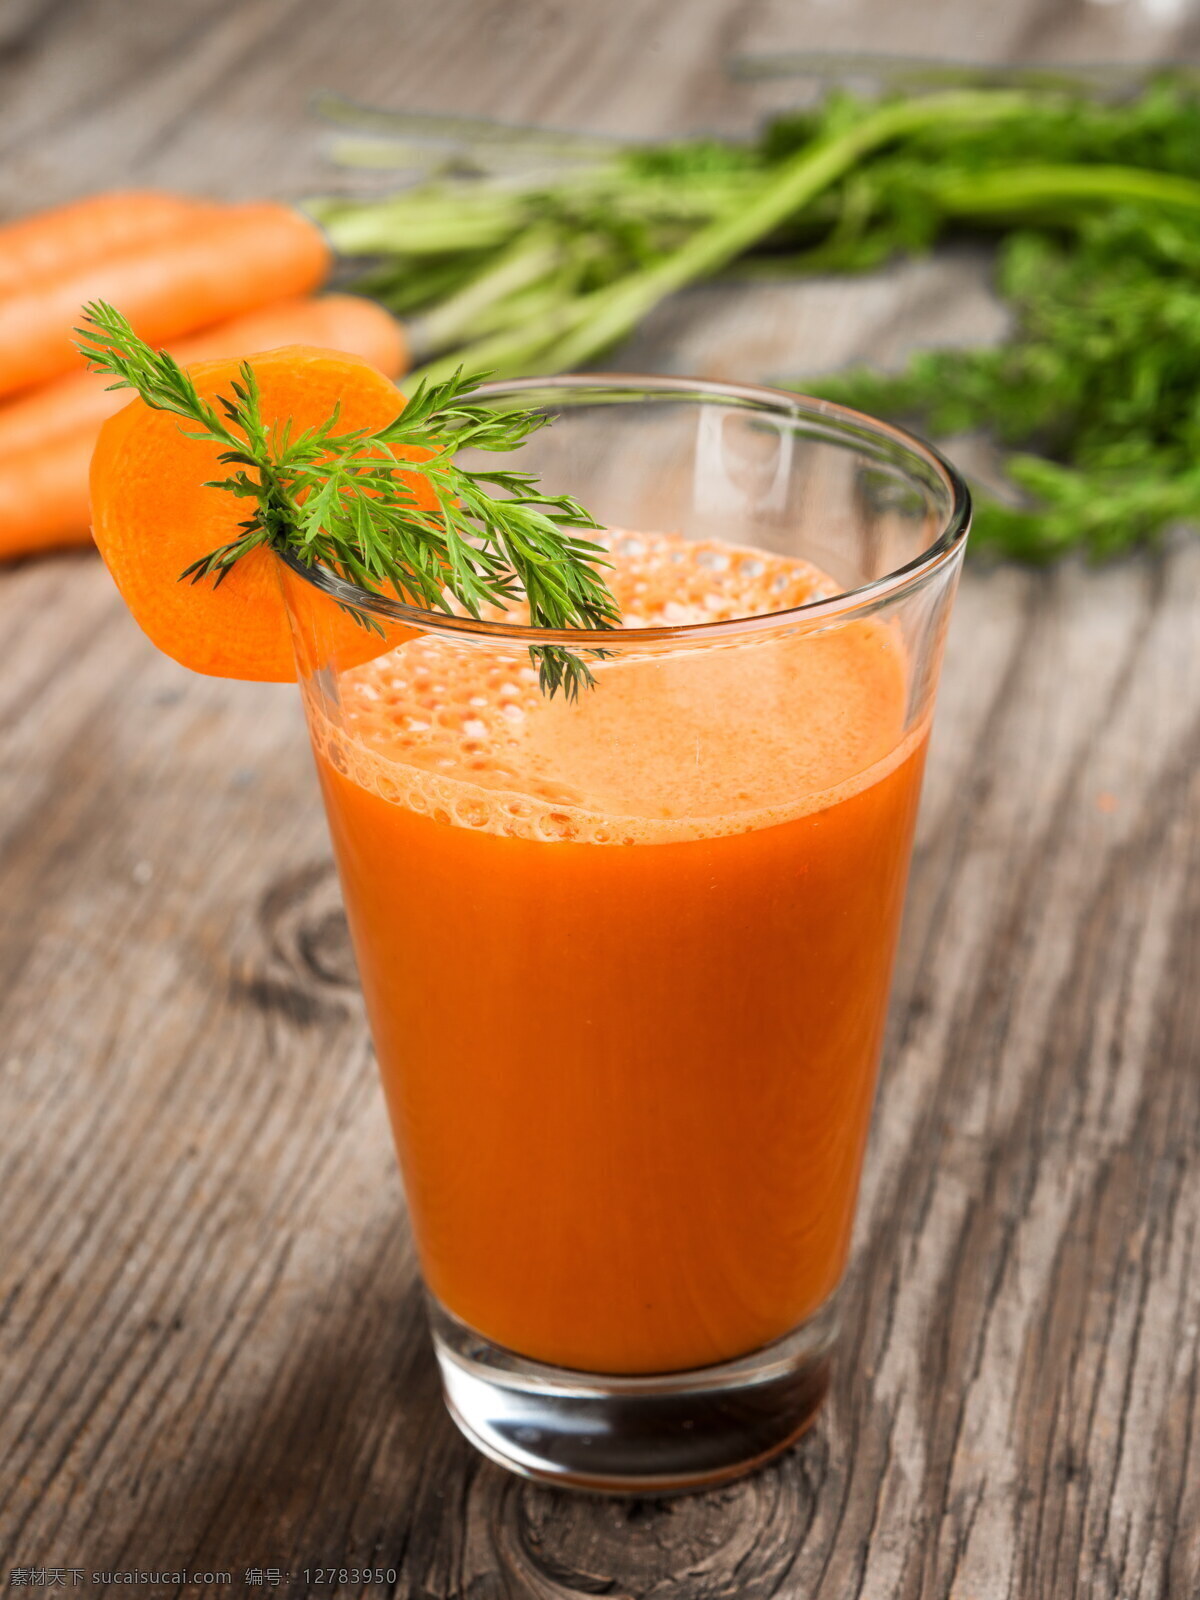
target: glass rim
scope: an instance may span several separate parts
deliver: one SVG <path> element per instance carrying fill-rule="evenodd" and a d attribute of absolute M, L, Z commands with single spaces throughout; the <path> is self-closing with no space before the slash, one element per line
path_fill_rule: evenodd
<path fill-rule="evenodd" d="M 628 392 L 633 403 L 638 393 L 708 403 L 731 399 L 799 421 L 807 416 L 848 425 L 896 444 L 931 468 L 949 494 L 949 509 L 938 536 L 913 559 L 873 580 L 829 597 L 755 615 L 711 621 L 614 630 L 548 629 L 517 623 L 493 622 L 426 609 L 379 595 L 341 577 L 319 562 L 309 566 L 290 551 L 278 552 L 280 559 L 299 577 L 341 605 L 349 605 L 372 616 L 437 633 L 503 639 L 527 646 L 547 644 L 579 648 L 635 648 L 641 644 L 704 642 L 778 628 L 792 622 L 822 622 L 870 608 L 913 589 L 960 554 L 971 525 L 972 495 L 960 473 L 935 446 L 907 430 L 841 404 L 769 386 L 680 376 L 611 372 L 594 372 L 500 380 L 482 384 L 462 398 L 469 400 L 554 390 Z"/>

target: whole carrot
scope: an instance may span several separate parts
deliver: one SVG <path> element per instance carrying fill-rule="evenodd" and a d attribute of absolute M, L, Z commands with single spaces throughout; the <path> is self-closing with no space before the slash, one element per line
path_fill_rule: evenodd
<path fill-rule="evenodd" d="M 78 368 L 82 364 L 71 342 L 81 305 L 101 298 L 122 306 L 141 337 L 157 345 L 285 296 L 305 294 L 321 284 L 328 272 L 332 255 L 322 233 L 313 223 L 286 205 L 263 201 L 196 217 L 194 225 L 167 235 L 152 248 L 140 245 L 0 298 L 0 394 L 7 394 Z"/>
<path fill-rule="evenodd" d="M 20 556 L 57 546 L 89 542 L 88 471 L 98 429 L 90 428 L 54 439 L 35 449 L 0 458 L 0 559 Z"/>
<path fill-rule="evenodd" d="M 377 302 L 352 294 L 328 294 L 313 298 L 281 301 L 208 328 L 169 346 L 181 364 L 252 354 L 285 345 L 301 344 L 358 355 L 389 377 L 395 377 L 407 366 L 407 346 L 402 325 Z"/>
<path fill-rule="evenodd" d="M 24 293 L 49 280 L 78 270 L 83 263 L 94 262 L 130 249 L 149 247 L 170 234 L 220 209 L 216 204 L 174 194 L 155 191 L 111 191 L 49 209 L 0 226 L 0 294 Z"/>
<path fill-rule="evenodd" d="M 333 294 L 311 299 L 289 299 L 234 317 L 168 345 L 182 366 L 196 361 L 252 354 L 286 344 L 304 344 L 360 355 L 390 377 L 398 375 L 406 363 L 406 345 L 401 325 L 379 305 L 356 295 Z M 129 391 L 108 389 L 103 375 L 76 371 L 0 404 L 0 457 L 20 450 L 37 449 L 56 438 L 98 426 L 130 400 Z"/>
<path fill-rule="evenodd" d="M 89 543 L 88 471 L 100 423 L 130 402 L 129 390 L 106 390 L 104 377 L 86 373 L 69 376 L 0 407 L 0 561 L 56 546 Z M 172 346 L 172 351 L 184 366 L 202 360 L 249 355 L 288 344 L 314 345 L 360 356 L 391 377 L 403 367 L 406 355 L 402 330 L 390 314 L 374 303 L 355 296 L 331 295 L 312 300 L 290 300 L 229 320 Z"/>

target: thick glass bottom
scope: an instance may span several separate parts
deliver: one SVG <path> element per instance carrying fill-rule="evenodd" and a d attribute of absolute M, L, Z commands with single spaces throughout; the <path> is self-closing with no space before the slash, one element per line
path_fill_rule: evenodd
<path fill-rule="evenodd" d="M 813 1420 L 828 1389 L 836 1317 L 832 1301 L 788 1336 L 743 1357 L 706 1368 L 646 1376 L 590 1374 L 530 1361 L 487 1341 L 430 1298 L 431 1326 L 448 1409 L 464 1436 L 486 1456 L 521 1476 L 556 1485 L 609 1493 L 667 1494 L 709 1487 L 753 1470 L 787 1448 Z"/>

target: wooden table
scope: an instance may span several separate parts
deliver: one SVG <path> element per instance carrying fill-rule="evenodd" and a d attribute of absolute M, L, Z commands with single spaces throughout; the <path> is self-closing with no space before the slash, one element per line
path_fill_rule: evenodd
<path fill-rule="evenodd" d="M 1200 543 L 1182 536 L 1165 554 L 1096 571 L 972 570 L 964 584 L 949 656 L 845 1312 L 846 1340 L 833 1399 L 812 1434 L 770 1470 L 722 1491 L 666 1503 L 582 1500 L 526 1486 L 479 1460 L 446 1419 L 423 1326 L 418 1280 L 294 691 L 192 678 L 142 640 L 93 557 L 35 560 L 0 578 L 0 1231 L 0 1569 L 61 1569 L 65 1586 L 128 1593 L 106 1572 L 186 1572 L 154 1593 L 228 1592 L 361 1593 L 363 1581 L 304 1578 L 305 1568 L 394 1568 L 400 1597 L 933 1597 L 1190 1597 L 1200 1593 Z M 1162 58 L 1200 46 L 1200 11 L 1183 1 L 992 5 L 768 0 L 438 0 L 9 0 L 0 11 L 0 208 L 11 213 L 97 187 L 154 181 L 222 193 L 306 194 L 333 183 L 305 99 L 321 83 L 375 102 L 646 133 L 745 128 L 799 85 L 738 86 L 721 69 L 730 53 L 778 47 L 887 50 L 989 59 Z M 694 291 L 661 310 L 620 363 L 757 379 L 999 330 L 982 260 L 955 254 L 860 281 Z"/>

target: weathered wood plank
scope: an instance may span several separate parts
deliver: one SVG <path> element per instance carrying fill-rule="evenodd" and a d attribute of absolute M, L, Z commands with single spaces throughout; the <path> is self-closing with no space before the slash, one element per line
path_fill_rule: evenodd
<path fill-rule="evenodd" d="M 298 704 L 289 690 L 197 680 L 154 653 L 128 621 L 96 562 L 80 556 L 26 564 L 0 581 L 0 1154 L 0 1567 L 182 1568 L 280 1567 L 293 1593 L 331 1593 L 298 1575 L 318 1564 L 395 1566 L 397 1596 L 847 1597 L 1186 1596 L 1200 1591 L 1200 1239 L 1199 547 L 1184 541 L 1161 557 L 1096 572 L 972 571 L 958 606 L 922 820 L 889 1045 L 845 1303 L 848 1334 L 834 1397 L 815 1432 L 773 1469 L 719 1492 L 674 1502 L 593 1502 L 525 1487 L 477 1459 L 446 1420 L 422 1329 L 420 1292 L 328 859 Z M 1095 58 L 1132 39 L 1147 58 L 1189 44 L 1197 8 L 1113 6 L 922 7 L 916 27 L 893 8 L 628 0 L 589 13 L 540 0 L 330 8 L 313 0 L 137 6 L 130 0 L 13 9 L 0 31 L 0 207 L 10 210 L 118 181 L 302 193 L 326 181 L 304 101 L 319 82 L 379 100 L 624 130 L 748 126 L 756 106 L 788 90 L 731 88 L 715 68 L 722 54 L 772 45 Z M 622 355 L 623 364 L 754 377 L 815 370 L 931 339 L 995 336 L 1003 325 L 979 259 L 965 254 L 844 283 L 700 289 L 663 308 Z"/>
<path fill-rule="evenodd" d="M 915 8 L 863 5 L 832 6 L 825 0 L 763 0 L 739 48 L 752 52 L 822 52 L 846 56 L 879 54 L 952 63 L 1005 62 L 1026 64 L 1172 62 L 1194 55 L 1200 37 L 1196 7 L 1186 0 L 1037 0 L 1033 3 L 982 7 L 951 0 L 932 0 Z"/>

